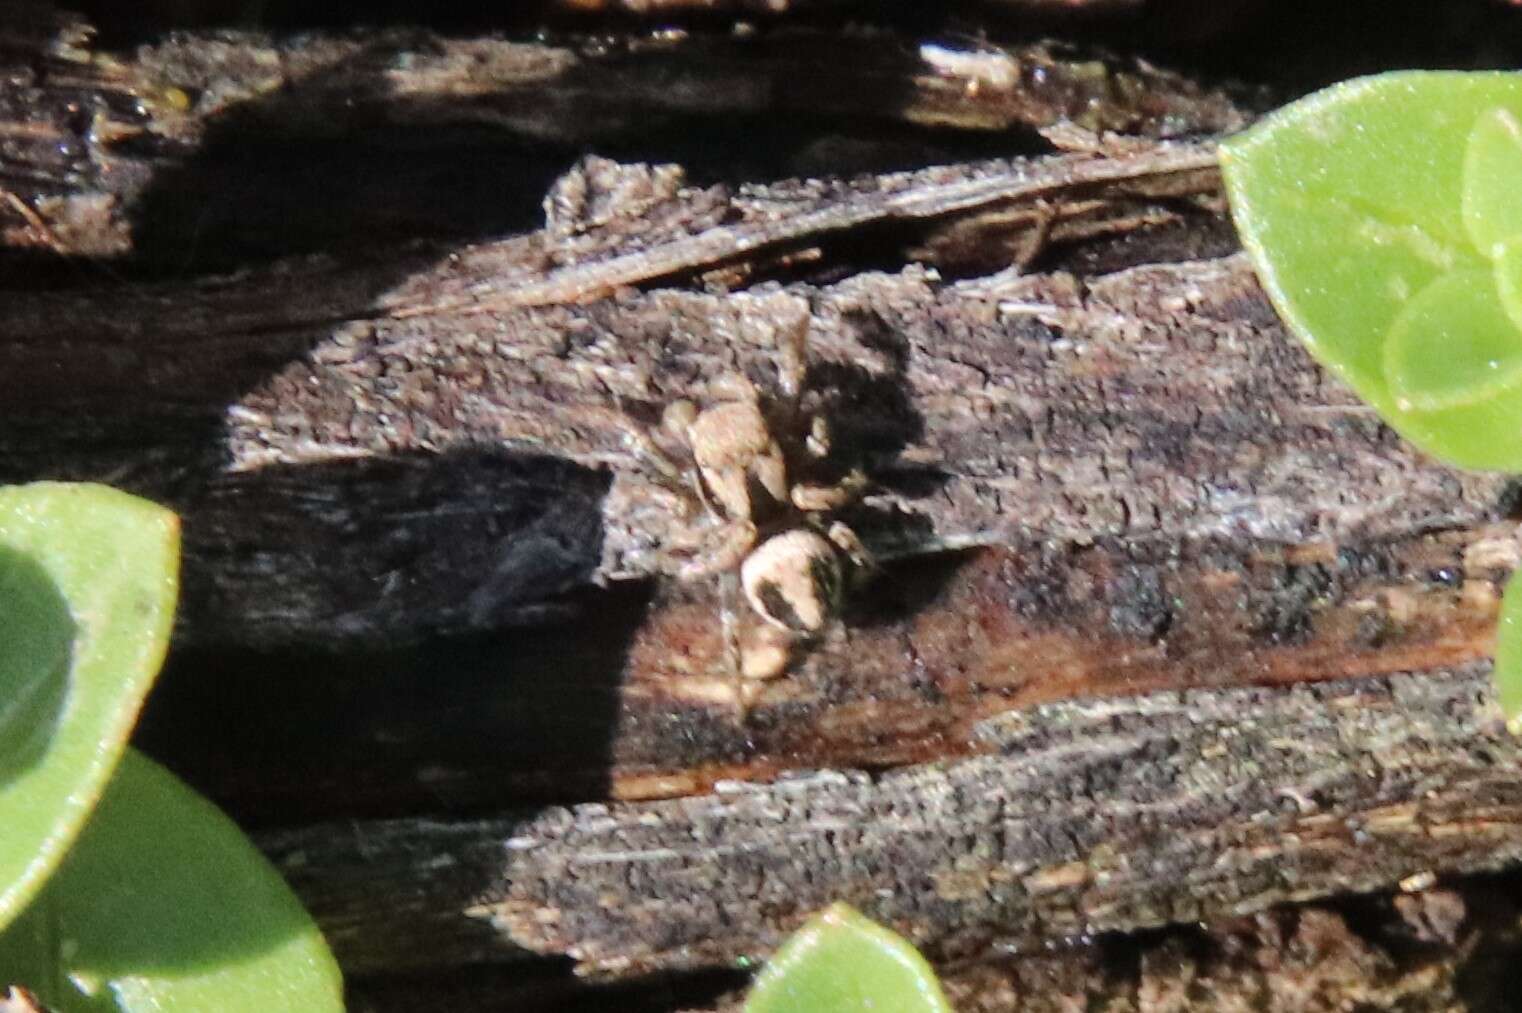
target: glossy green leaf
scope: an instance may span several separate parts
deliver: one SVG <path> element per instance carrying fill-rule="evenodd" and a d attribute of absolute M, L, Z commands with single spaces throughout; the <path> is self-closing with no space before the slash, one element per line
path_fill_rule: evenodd
<path fill-rule="evenodd" d="M 0 827 L 0 927 L 14 919 L 62 859 L 88 817 L 118 761 L 142 701 L 164 658 L 177 594 L 179 526 L 175 515 L 153 504 L 102 486 L 45 484 L 0 488 Z"/>
<path fill-rule="evenodd" d="M 951 1013 L 935 974 L 923 957 L 903 938 L 869 920 L 846 904 L 836 904 L 812 917 L 776 952 L 758 977 L 744 1008 L 747 1013 Z"/>
<path fill-rule="evenodd" d="M 340 972 L 314 924 L 273 867 L 220 811 L 151 761 L 129 749 L 85 831 L 60 869 L 24 914 L 0 938 L 0 981 L 25 985 L 56 1013 L 207 1013 L 321 1013 L 343 1011 Z"/>
<path fill-rule="evenodd" d="M 1514 575 L 1504 592 L 1498 627 L 1494 666 L 1494 677 L 1497 699 L 1510 730 L 1515 734 L 1522 734 L 1522 579 Z"/>
<path fill-rule="evenodd" d="M 1495 243 L 1494 279 L 1503 308 L 1514 325 L 1522 329 L 1522 236 Z"/>
<path fill-rule="evenodd" d="M 1401 433 L 1424 450 L 1462 466 L 1522 471 L 1522 342 L 1522 140 L 1522 73 L 1403 72 L 1346 82 L 1288 106 L 1221 146 L 1222 168 L 1237 227 L 1267 293 L 1292 331 Z"/>
<path fill-rule="evenodd" d="M 1522 235 L 1522 203 L 1517 200 L 1517 182 L 1522 176 L 1522 126 L 1516 113 L 1506 107 L 1499 106 L 1481 114 L 1471 131 L 1467 144 L 1463 174 L 1462 210 L 1466 230 L 1476 249 L 1486 256 L 1492 257 L 1495 244 Z"/>
<path fill-rule="evenodd" d="M 1450 272 L 1432 283 L 1408 301 L 1391 326 L 1385 346 L 1385 371 L 1395 403 L 1428 412 L 1471 404 L 1499 396 L 1522 381 L 1522 333 L 1512 324 L 1496 289 L 1491 271 L 1470 270 Z"/>

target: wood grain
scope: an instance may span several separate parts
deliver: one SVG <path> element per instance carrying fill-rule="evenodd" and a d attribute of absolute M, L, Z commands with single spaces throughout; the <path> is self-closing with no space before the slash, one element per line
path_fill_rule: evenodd
<path fill-rule="evenodd" d="M 1499 729 L 1482 664 L 1452 670 L 1280 688 L 1197 691 L 1045 705 L 992 718 L 981 726 L 990 754 L 876 775 L 841 769 L 805 774 L 764 786 L 735 783 L 703 798 L 545 809 L 522 817 L 451 824 L 402 821 L 313 828 L 261 839 L 320 920 L 347 967 L 358 970 L 521 959 L 528 953 L 569 953 L 589 972 L 607 975 L 720 966 L 766 953 L 810 911 L 846 898 L 909 936 L 938 960 L 969 959 L 1106 932 L 1235 916 L 1290 902 L 1383 888 L 1414 875 L 1498 870 L 1522 857 L 1522 790 L 1517 779 L 1518 746 Z"/>
<path fill-rule="evenodd" d="M 174 657 L 136 740 L 250 825 L 331 935 L 365 1009 L 451 995 L 484 1008 L 724 1007 L 737 961 L 761 958 L 815 906 L 846 898 L 913 937 L 944 969 L 961 1008 L 1180 1008 L 1202 988 L 1248 1009 L 1289 988 L 1318 1008 L 1461 1009 L 1481 952 L 1514 961 L 1515 907 L 1480 926 L 1485 893 L 1515 892 L 1515 878 L 1447 880 L 1515 866 L 1521 844 L 1517 745 L 1501 733 L 1487 683 L 1497 595 L 1522 554 L 1511 483 L 1445 468 L 1405 446 L 1286 337 L 1252 278 L 1226 220 L 1208 138 L 1251 120 L 1260 96 L 1085 51 L 811 26 L 504 40 L 395 29 L 279 36 L 245 31 L 169 35 L 132 52 L 98 53 L 80 19 L 0 4 L 0 479 L 103 479 L 170 503 L 186 517 L 185 603 Z M 885 563 L 833 628 L 741 715 L 722 648 L 713 586 L 662 579 L 694 524 L 662 492 L 629 436 L 678 396 L 706 400 L 729 371 L 773 384 L 776 328 L 802 311 L 811 319 L 810 402 L 835 422 L 841 457 L 870 471 L 872 494 L 848 518 Z M 572 963 L 597 986 L 555 979 Z"/>

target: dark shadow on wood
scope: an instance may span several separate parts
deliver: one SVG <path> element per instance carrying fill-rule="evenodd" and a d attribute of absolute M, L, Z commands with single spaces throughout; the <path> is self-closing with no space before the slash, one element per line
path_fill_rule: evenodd
<path fill-rule="evenodd" d="M 539 803 L 607 798 L 628 640 L 644 619 L 647 592 L 639 585 L 560 598 L 562 623 L 486 636 L 434 639 L 401 650 L 331 653 L 319 650 L 242 651 L 181 649 L 173 654 L 138 726 L 136 743 L 220 803 L 245 828 L 409 815 L 456 818 Z"/>
<path fill-rule="evenodd" d="M 613 1009 L 625 1013 L 666 1013 L 673 1010 L 711 1008 L 723 997 L 742 988 L 748 979 L 744 972 L 715 971 L 689 975 L 655 976 L 620 985 L 591 985 L 573 975 L 571 961 L 543 959 L 524 965 L 468 968 L 437 976 L 368 976 L 349 983 L 349 1008 L 356 1013 L 412 1013 L 420 1008 L 467 1009 L 484 1013 L 598 1013 Z"/>
<path fill-rule="evenodd" d="M 612 474 L 545 455 L 514 454 L 492 446 L 468 449 L 271 467 L 215 477 L 201 494 L 186 504 L 186 558 L 182 618 L 200 643 L 291 644 L 293 615 L 323 615 L 326 650 L 383 639 L 395 644 L 434 634 L 478 631 L 553 619 L 560 607 L 552 599 L 588 582 L 599 563 L 602 545 L 602 505 Z"/>
<path fill-rule="evenodd" d="M 1442 884 L 1460 891 L 1467 908 L 1467 915 L 1460 927 L 1473 946 L 1458 976 L 1458 992 L 1476 1013 L 1510 1013 L 1522 991 L 1522 876 L 1514 870 L 1506 873 L 1471 877 Z"/>
<path fill-rule="evenodd" d="M 233 107 L 212 124 L 188 161 L 159 170 L 135 209 L 135 252 L 123 269 L 152 276 L 196 275 L 304 253 L 333 252 L 350 256 L 411 241 L 458 243 L 529 231 L 543 224 L 542 199 L 554 179 L 587 152 L 627 162 L 680 162 L 695 185 L 765 182 L 811 172 L 842 176 L 1050 150 L 1032 131 L 970 132 L 893 122 L 893 103 L 882 104 L 884 118 L 853 125 L 836 110 L 816 107 L 822 80 L 871 93 L 886 87 L 903 87 L 919 63 L 915 47 L 895 37 L 852 46 L 853 74 L 839 74 L 839 40 L 829 35 L 784 31 L 743 39 L 709 38 L 680 48 L 582 48 L 567 69 L 530 87 L 505 81 L 479 94 L 413 96 L 396 93 L 391 83 L 397 58 L 411 45 L 426 53 L 433 37 L 397 30 L 268 96 Z M 748 110 L 745 92 L 761 87 L 768 96 L 758 111 Z M 841 96 L 842 108 L 872 107 L 872 100 L 863 94 Z M 683 98 L 683 91 L 702 87 L 738 94 Z M 342 121 L 323 113 L 342 97 Z"/>
<path fill-rule="evenodd" d="M 541 201 L 550 184 L 574 158 L 576 153 L 467 122 L 443 108 L 428 125 L 390 114 L 409 100 L 392 95 L 387 76 L 403 40 L 387 37 L 260 99 L 235 105 L 208 127 L 191 158 L 159 170 L 135 209 L 133 270 L 154 275 L 199 275 L 307 253 L 337 253 L 352 257 L 416 241 L 455 242 L 529 231 L 543 224 Z M 338 125 L 313 110 L 334 90 L 355 95 L 356 115 Z"/>
<path fill-rule="evenodd" d="M 457 242 L 528 231 L 542 225 L 540 202 L 549 185 L 575 154 L 530 150 L 497 133 L 476 129 L 414 131 L 377 125 L 357 135 L 337 138 L 310 138 L 248 129 L 235 121 L 209 133 L 193 164 L 165 172 L 137 208 L 135 270 L 155 275 L 197 275 L 307 253 L 334 252 L 354 256 L 414 241 Z"/>

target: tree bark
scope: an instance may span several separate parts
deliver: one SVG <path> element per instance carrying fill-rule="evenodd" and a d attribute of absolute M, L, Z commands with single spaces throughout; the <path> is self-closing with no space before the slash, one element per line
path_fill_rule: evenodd
<path fill-rule="evenodd" d="M 1522 555 L 1511 483 L 1442 466 L 1405 445 L 1286 336 L 1234 245 L 1208 138 L 1251 119 L 1256 92 L 1204 87 L 1138 62 L 1091 62 L 1050 47 L 952 47 L 843 32 L 644 38 L 611 49 L 385 31 L 344 36 L 187 35 L 102 60 L 75 18 L 0 20 L 0 239 L 8 266 L 0 317 L 0 480 L 106 480 L 171 504 L 185 516 L 186 556 L 178 648 L 138 739 L 250 824 L 318 917 L 373 1009 L 454 987 L 499 965 L 533 981 L 558 954 L 611 985 L 561 986 L 560 997 L 664 1007 L 723 1004 L 737 962 L 761 959 L 812 909 L 845 898 L 906 933 L 946 970 L 961 1008 L 1041 1007 L 1028 983 L 1050 976 L 1049 995 L 1103 997 L 1117 1009 L 1149 1009 L 1203 977 L 1248 1003 L 1295 979 L 1330 1010 L 1354 996 L 1376 1008 L 1461 1009 L 1460 985 L 1507 937 L 1471 880 L 1423 893 L 1434 879 L 1506 869 L 1522 849 L 1517 747 L 1498 724 L 1488 674 L 1498 592 Z M 675 399 L 714 403 L 731 374 L 777 390 L 780 329 L 808 319 L 807 405 L 831 419 L 840 464 L 865 468 L 869 495 L 843 515 L 883 564 L 820 639 L 740 707 L 714 582 L 670 578 L 704 519 L 684 514 L 641 443 Z M 693 135 L 677 153 L 807 113 L 829 124 L 871 116 L 874 127 L 754 157 L 774 181 L 751 183 L 735 165 L 571 159 L 570 145 L 631 146 L 631 128 Z M 972 132 L 1020 127 L 1026 156 L 931 161 L 951 143 L 923 126 Z M 514 193 L 494 207 L 488 169 L 464 168 L 445 196 L 397 177 L 437 178 L 486 137 Z M 1294 904 L 1397 889 L 1377 918 Z M 1405 943 L 1359 933 L 1374 922 L 1424 936 L 1421 968 Z M 265 205 L 285 220 L 272 232 L 230 227 Z M 242 159 L 285 144 L 301 152 L 291 163 Z M 1313 943 L 1339 955 L 1333 966 L 1293 956 Z M 1148 930 L 1111 950 L 1094 936 Z M 780 176 L 825 164 L 840 174 Z"/>
<path fill-rule="evenodd" d="M 408 822 L 315 828 L 263 840 L 319 916 L 349 968 L 383 969 L 509 959 L 522 951 L 572 955 L 587 972 L 619 975 L 720 966 L 765 955 L 808 913 L 843 898 L 899 929 L 941 962 L 1036 949 L 1069 938 L 1250 914 L 1282 903 L 1384 889 L 1418 875 L 1499 870 L 1522 855 L 1522 792 L 1516 780 L 1517 746 L 1493 720 L 1483 664 L 1453 670 L 1287 688 L 1197 691 L 1049 705 L 990 717 L 976 729 L 987 755 L 882 774 L 830 769 L 762 785 L 732 783 L 707 796 L 647 803 L 551 808 L 526 817 L 448 825 Z M 413 885 L 407 905 L 396 903 L 398 883 Z"/>

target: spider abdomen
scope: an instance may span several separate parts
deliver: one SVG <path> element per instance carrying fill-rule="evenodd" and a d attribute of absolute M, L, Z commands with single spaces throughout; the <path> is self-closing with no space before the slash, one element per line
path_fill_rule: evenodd
<path fill-rule="evenodd" d="M 833 618 L 838 610 L 843 583 L 843 573 L 839 553 L 833 544 L 817 532 L 799 527 L 771 537 L 751 552 L 741 565 L 741 581 L 745 596 L 757 614 L 773 625 L 806 636 L 816 635 Z"/>

